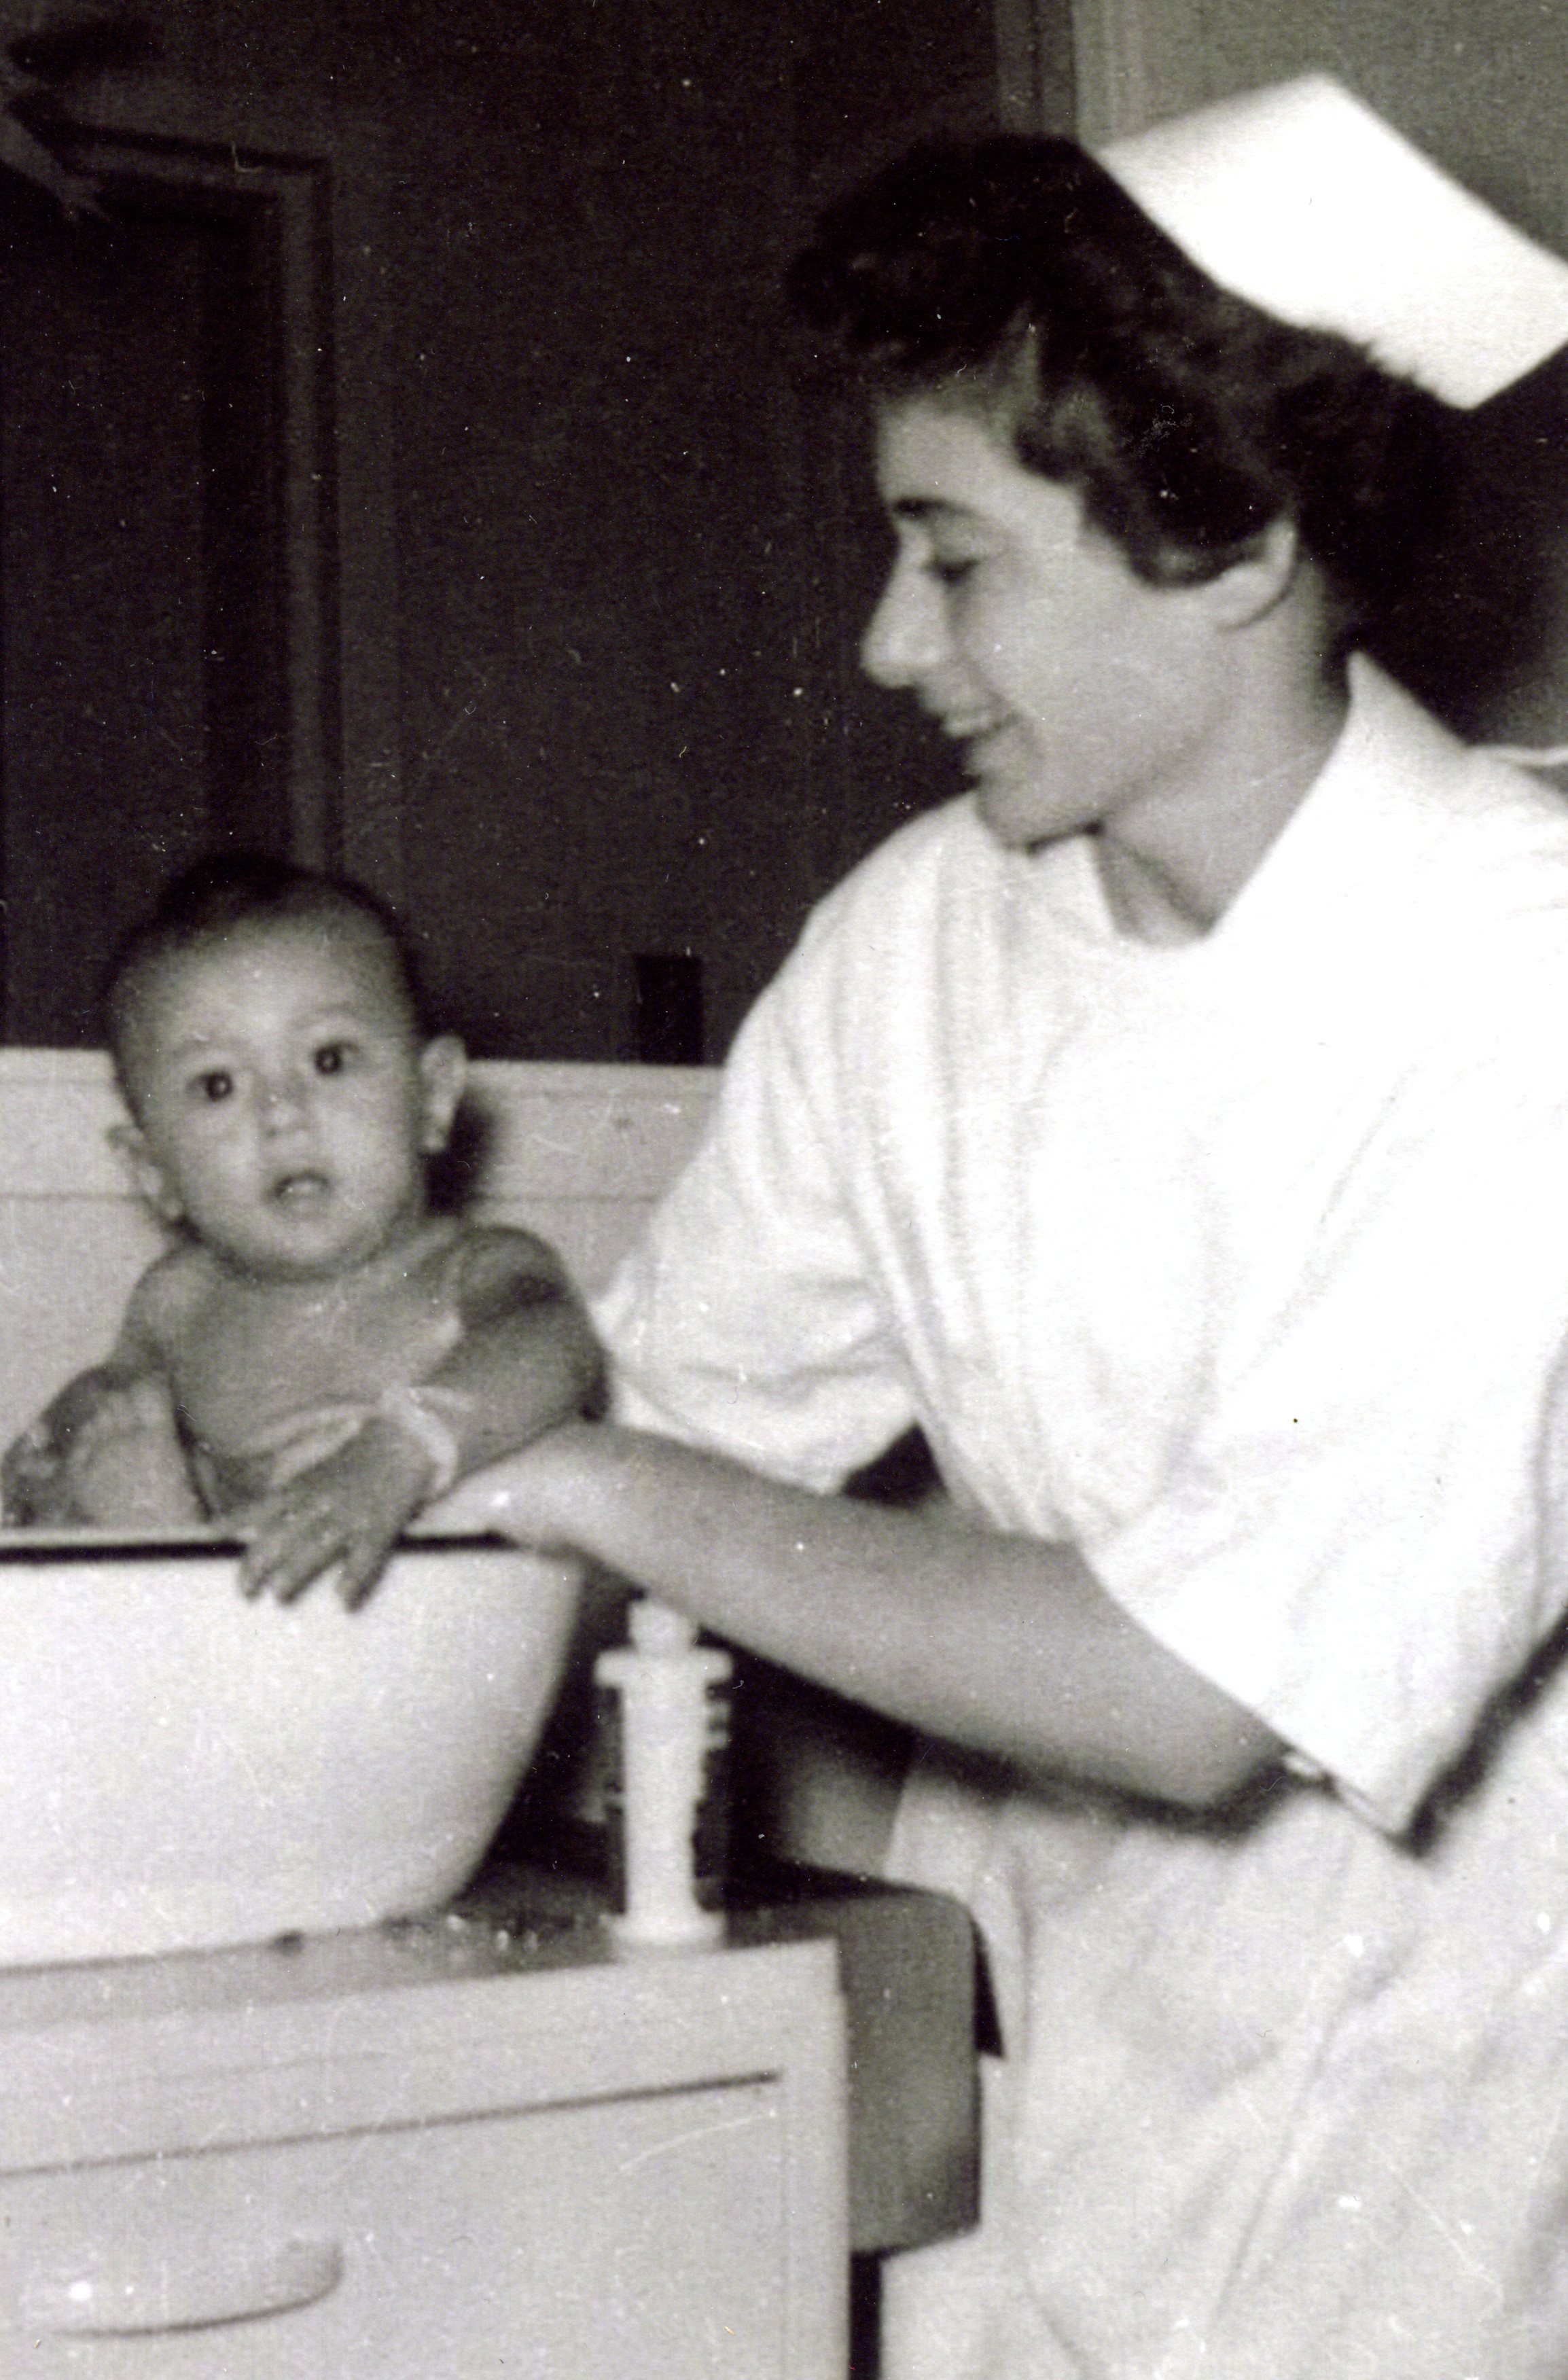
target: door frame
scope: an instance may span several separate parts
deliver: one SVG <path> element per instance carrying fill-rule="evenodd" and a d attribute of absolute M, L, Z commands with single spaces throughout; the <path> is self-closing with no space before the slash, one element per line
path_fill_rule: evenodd
<path fill-rule="evenodd" d="M 287 754 L 285 771 L 291 854 L 301 865 L 346 870 L 395 903 L 404 891 L 400 788 L 397 616 L 387 249 L 382 227 L 385 139 L 376 124 L 283 99 L 191 87 L 171 78 L 112 76 L 73 100 L 56 148 L 78 173 L 122 171 L 171 189 L 266 197 L 275 225 L 282 435 Z"/>
<path fill-rule="evenodd" d="M 1056 95 L 1063 77 L 1063 47 L 1070 48 L 1076 137 L 1090 149 L 1141 129 L 1149 123 L 1198 104 L 1207 95 L 1204 76 L 1203 0 L 994 0 L 1002 119 L 1010 129 L 1060 129 Z"/>

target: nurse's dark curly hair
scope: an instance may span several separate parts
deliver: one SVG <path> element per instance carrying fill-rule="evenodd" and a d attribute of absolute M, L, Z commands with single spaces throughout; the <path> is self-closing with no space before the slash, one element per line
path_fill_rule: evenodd
<path fill-rule="evenodd" d="M 1199 582 L 1245 556 L 1272 520 L 1288 516 L 1352 619 L 1380 609 L 1401 591 L 1438 516 L 1442 478 L 1438 401 L 1378 369 L 1358 347 L 1334 334 L 1292 329 L 1210 282 L 1086 152 L 1064 139 L 998 138 L 973 144 L 920 148 L 828 212 L 790 276 L 790 297 L 826 350 L 881 398 L 932 394 L 979 414 L 1003 432 L 1024 466 L 1080 491 L 1088 517 L 1119 542 L 1137 574 L 1155 585 Z"/>

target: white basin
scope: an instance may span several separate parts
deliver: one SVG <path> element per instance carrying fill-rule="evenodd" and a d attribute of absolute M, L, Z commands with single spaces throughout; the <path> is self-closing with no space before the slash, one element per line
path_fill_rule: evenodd
<path fill-rule="evenodd" d="M 572 1634 L 579 1577 L 575 1564 L 469 1538 L 432 1536 L 401 1548 L 368 1604 L 348 1614 L 324 1582 L 290 1607 L 240 1596 L 234 1547 L 209 1535 L 171 1543 L 83 1532 L 66 1536 L 15 1531 L 0 1536 L 0 1967 L 141 1955 L 358 1926 L 439 1906 L 463 1886 L 484 1853 L 548 1716 Z"/>

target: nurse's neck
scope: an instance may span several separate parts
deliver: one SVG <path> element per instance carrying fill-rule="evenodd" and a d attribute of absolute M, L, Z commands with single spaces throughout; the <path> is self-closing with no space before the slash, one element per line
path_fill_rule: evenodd
<path fill-rule="evenodd" d="M 1235 671 L 1229 695 L 1149 795 L 1105 820 L 1095 837 L 1095 856 L 1107 907 L 1116 929 L 1126 937 L 1157 944 L 1178 944 L 1201 939 L 1220 921 L 1254 875 L 1319 777 L 1343 729 L 1348 705 L 1343 664 L 1326 665 L 1323 644 L 1301 615 L 1317 607 L 1283 605 L 1259 634 L 1232 647 Z"/>

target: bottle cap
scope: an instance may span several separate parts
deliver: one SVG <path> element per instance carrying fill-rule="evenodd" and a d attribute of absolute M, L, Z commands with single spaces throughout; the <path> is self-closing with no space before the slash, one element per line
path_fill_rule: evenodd
<path fill-rule="evenodd" d="M 628 1630 L 632 1643 L 639 1651 L 659 1655 L 677 1655 L 691 1650 L 697 1639 L 697 1626 L 684 1615 L 651 1597 L 642 1597 L 633 1603 L 628 1617 Z"/>

